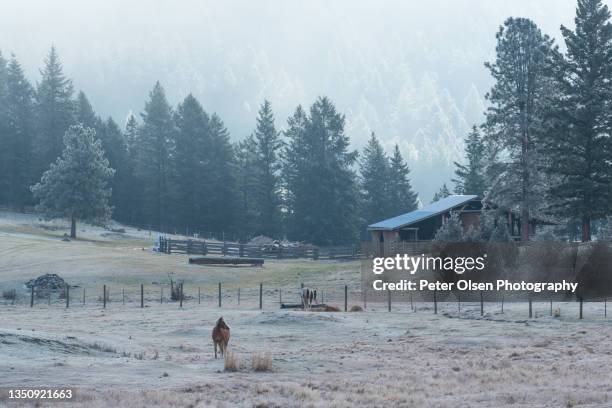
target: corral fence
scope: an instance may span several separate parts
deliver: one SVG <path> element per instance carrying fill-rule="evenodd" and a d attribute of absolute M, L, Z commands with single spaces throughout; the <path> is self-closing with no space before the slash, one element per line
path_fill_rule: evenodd
<path fill-rule="evenodd" d="M 358 246 L 346 246 L 324 247 L 311 246 L 269 247 L 263 246 L 229 242 L 219 242 L 194 239 L 180 240 L 167 237 L 160 237 L 158 243 L 158 251 L 167 254 L 178 253 L 192 255 L 212 255 L 236 257 L 289 259 L 290 258 L 327 259 L 356 259 L 362 256 Z"/>
<path fill-rule="evenodd" d="M 315 305 L 325 305 L 332 308 L 327 311 L 354 311 L 430 313 L 459 318 L 489 318 L 493 320 L 507 320 L 518 321 L 549 316 L 576 319 L 607 319 L 608 297 L 580 297 L 576 299 L 544 293 L 492 291 L 471 291 L 467 293 L 454 293 L 431 291 L 402 292 L 365 290 L 355 285 L 309 283 L 308 287 L 318 290 Z M 279 310 L 283 305 L 300 309 L 300 286 L 285 286 L 261 284 L 247 287 L 223 283 L 200 285 L 196 283 L 179 282 L 172 285 L 155 283 L 125 286 L 114 284 L 85 287 L 67 286 L 61 290 L 50 291 L 31 287 L 26 294 L 12 289 L 3 291 L 2 303 L 6 306 L 55 307 L 65 309 L 89 306 L 103 309 L 114 308 L 147 308 L 172 305 L 179 308 L 186 306 L 254 310 Z"/>

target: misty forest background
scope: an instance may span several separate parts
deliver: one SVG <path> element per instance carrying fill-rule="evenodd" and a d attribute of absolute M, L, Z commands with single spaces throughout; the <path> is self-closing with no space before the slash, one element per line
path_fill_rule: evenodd
<path fill-rule="evenodd" d="M 371 119 L 357 131 L 358 115 L 350 111 L 350 122 L 329 97 L 321 96 L 279 118 L 264 92 L 250 121 L 252 128 L 248 137 L 233 140 L 213 101 L 207 101 L 206 109 L 191 92 L 173 106 L 160 82 L 154 84 L 139 115 L 130 114 L 122 122 L 98 116 L 84 92 L 76 91 L 72 80 L 67 77 L 55 47 L 48 52 L 36 83 L 31 83 L 17 56 L 4 54 L 0 59 L 0 204 L 21 210 L 38 204 L 41 209 L 66 215 L 66 197 L 88 191 L 79 197 L 81 209 L 70 208 L 81 219 L 112 217 L 129 224 L 169 231 L 210 233 L 244 240 L 260 234 L 327 245 L 350 243 L 364 237 L 367 224 L 412 210 L 432 200 L 414 187 L 410 167 L 423 168 L 423 162 L 442 176 L 448 163 L 454 174 L 434 194 L 433 201 L 453 192 L 480 195 L 503 207 L 515 209 L 524 221 L 536 216 L 556 219 L 563 238 L 590 240 L 593 232 L 612 212 L 612 27 L 608 8 L 597 0 L 578 0 L 574 27 L 561 26 L 561 48 L 529 18 L 506 18 L 495 36 L 495 53 L 486 65 L 491 83 L 483 101 L 475 87 L 470 85 L 461 110 L 437 87 L 435 78 L 424 74 L 418 87 L 430 89 L 415 100 L 414 86 L 403 86 L 406 96 L 375 124 Z M 356 151 L 349 137 L 354 133 L 363 138 L 363 127 L 369 130 L 362 148 Z M 406 145 L 401 135 L 406 131 L 402 123 L 418 126 Z M 420 126 L 425 117 L 436 117 L 444 127 Z M 402 75 L 402 65 L 389 64 L 389 75 Z M 101 205 L 92 212 L 80 211 L 95 201 Z M 392 133 L 395 137 L 376 136 L 371 129 Z M 371 106 L 388 105 L 369 97 Z M 93 175 L 79 181 L 78 174 Z M 371 83 L 357 80 L 356 87 Z M 108 92 L 122 92 L 109 86 Z M 337 65 L 345 66 L 338 55 Z"/>

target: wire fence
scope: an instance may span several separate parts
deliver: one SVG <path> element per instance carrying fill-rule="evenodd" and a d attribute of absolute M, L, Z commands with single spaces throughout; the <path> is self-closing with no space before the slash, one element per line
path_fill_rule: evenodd
<path fill-rule="evenodd" d="M 608 318 L 608 297 L 594 297 L 570 299 L 546 293 L 534 294 L 529 292 L 479 291 L 450 293 L 433 291 L 377 291 L 371 288 L 364 290 L 358 285 L 328 284 L 308 284 L 309 288 L 317 291 L 317 297 L 312 304 L 312 310 L 334 311 L 423 312 L 445 315 L 449 317 L 492 318 L 500 319 L 507 317 L 518 319 L 536 318 L 545 316 L 584 319 Z M 3 306 L 70 308 L 89 306 L 103 309 L 169 307 L 201 307 L 268 311 L 283 308 L 302 309 L 301 298 L 301 285 L 289 286 L 270 285 L 262 283 L 255 286 L 239 286 L 235 282 L 228 284 L 222 283 L 201 285 L 185 282 L 176 284 L 148 284 L 132 285 L 104 284 L 86 287 L 67 286 L 62 290 L 47 290 L 32 288 L 26 292 L 13 289 L 3 291 L 1 302 Z"/>

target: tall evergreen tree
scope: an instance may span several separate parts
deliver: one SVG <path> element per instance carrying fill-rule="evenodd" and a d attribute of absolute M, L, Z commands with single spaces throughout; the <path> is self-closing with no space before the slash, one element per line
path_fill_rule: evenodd
<path fill-rule="evenodd" d="M 6 121 L 3 121 L 4 129 L 0 138 L 5 140 L 2 150 L 6 155 L 2 160 L 2 177 L 7 181 L 3 190 L 6 194 L 5 199 L 7 203 L 20 208 L 33 201 L 28 187 L 33 181 L 32 165 L 33 161 L 32 153 L 35 121 L 33 100 L 34 94 L 33 88 L 25 77 L 22 67 L 13 55 L 10 61 L 6 73 L 6 103 L 5 107 Z"/>
<path fill-rule="evenodd" d="M 70 126 L 64 137 L 65 148 L 63 152 L 44 174 L 39 182 L 31 188 L 34 195 L 39 201 L 38 208 L 51 217 L 68 217 L 71 221 L 71 237 L 76 239 L 76 225 L 78 220 L 102 220 L 110 218 L 111 210 L 109 203 L 111 190 L 108 184 L 114 173 L 105 157 L 100 141 L 95 139 L 95 131 L 90 128 L 84 128 L 80 126 Z"/>
<path fill-rule="evenodd" d="M 257 178 L 257 190 L 254 198 L 257 215 L 257 222 L 256 233 L 272 236 L 278 236 L 281 228 L 279 185 L 281 163 L 278 156 L 282 145 L 279 133 L 275 127 L 274 118 L 270 102 L 265 99 L 258 112 L 257 125 L 254 133 L 255 147 L 255 160 L 252 168 Z"/>
<path fill-rule="evenodd" d="M 9 116 L 8 107 L 7 74 L 7 62 L 0 51 L 0 203 L 6 203 L 8 200 L 8 190 L 10 182 L 9 178 L 5 175 L 8 165 L 8 161 L 11 155 L 10 148 L 10 137 L 6 128 L 7 126 Z"/>
<path fill-rule="evenodd" d="M 143 206 L 143 202 L 144 188 L 140 182 L 141 179 L 137 176 L 136 171 L 139 150 L 138 149 L 139 133 L 140 127 L 134 114 L 130 113 L 126 121 L 125 128 L 123 132 L 127 147 L 128 159 L 124 169 L 127 180 L 126 182 L 129 187 L 127 194 L 127 204 L 116 213 L 121 220 L 131 223 L 143 223 L 142 215 L 140 210 Z"/>
<path fill-rule="evenodd" d="M 234 150 L 229 139 L 229 133 L 220 117 L 213 113 L 211 116 L 209 125 L 211 142 L 210 149 L 211 156 L 210 165 L 212 180 L 210 186 L 213 193 L 208 196 L 206 205 L 210 210 L 208 214 L 207 224 L 211 232 L 222 233 L 230 232 L 233 233 L 237 232 L 238 227 L 235 216 L 237 198 L 236 189 L 236 166 L 234 154 Z"/>
<path fill-rule="evenodd" d="M 178 223 L 187 227 L 202 227 L 206 221 L 205 217 L 209 210 L 206 205 L 206 201 L 215 192 L 210 190 L 210 184 L 215 181 L 211 178 L 213 169 L 210 168 L 211 156 L 211 141 L 209 133 L 209 117 L 195 97 L 190 94 L 178 105 L 175 115 L 175 121 L 177 129 L 176 136 L 176 147 L 174 159 L 177 164 L 176 169 L 177 213 Z"/>
<path fill-rule="evenodd" d="M 46 168 L 61 154 L 63 147 L 63 136 L 70 125 L 74 123 L 74 113 L 73 88 L 72 81 L 65 77 L 62 66 L 55 48 L 53 46 L 45 60 L 45 66 L 41 71 L 42 78 L 37 87 L 36 96 L 37 136 L 36 146 L 37 150 L 38 178 L 42 172 Z"/>
<path fill-rule="evenodd" d="M 612 160 L 612 65 L 612 28 L 608 7 L 599 0 L 579 0 L 577 5 L 574 31 L 561 25 L 561 29 L 567 49 L 565 58 L 558 58 L 561 89 L 561 94 L 557 101 L 555 112 L 557 128 L 546 141 L 550 159 L 549 171 L 561 181 L 551 187 L 550 192 L 554 199 L 550 207 L 553 213 L 563 217 L 576 217 L 582 220 L 582 241 L 591 240 L 591 220 L 603 217 L 612 211 Z"/>
<path fill-rule="evenodd" d="M 87 97 L 83 91 L 79 91 L 76 101 L 75 106 L 75 122 L 81 124 L 85 127 L 93 128 L 98 132 L 101 130 L 103 125 L 101 120 L 96 114 L 94 110 Z"/>
<path fill-rule="evenodd" d="M 145 104 L 144 111 L 141 115 L 144 122 L 138 133 L 138 141 L 135 145 L 135 174 L 137 178 L 137 182 L 142 183 L 143 192 L 142 197 L 142 215 L 141 222 L 145 221 L 157 227 L 168 228 L 172 222 L 170 208 L 172 200 L 172 186 L 173 172 L 171 158 L 174 148 L 175 131 L 171 108 L 166 98 L 164 88 L 157 82 L 149 95 L 149 99 Z"/>
<path fill-rule="evenodd" d="M 465 140 L 465 148 L 467 163 L 464 165 L 454 161 L 456 169 L 455 174 L 457 178 L 452 180 L 455 184 L 455 193 L 460 194 L 477 195 L 482 198 L 484 195 L 486 182 L 485 181 L 485 164 L 486 148 L 481 136 L 476 125 Z"/>
<path fill-rule="evenodd" d="M 239 222 L 240 226 L 239 233 L 241 234 L 240 239 L 244 240 L 254 235 L 258 229 L 258 215 L 257 210 L 254 204 L 259 184 L 259 180 L 253 170 L 256 160 L 256 142 L 253 136 L 249 135 L 246 139 L 239 142 L 235 148 L 237 171 L 236 177 L 238 201 L 237 209 L 239 216 Z"/>
<path fill-rule="evenodd" d="M 289 234 L 291 238 L 310 242 L 320 245 L 340 244 L 354 242 L 358 237 L 356 213 L 358 192 L 356 182 L 356 176 L 352 168 L 357 158 L 357 152 L 349 151 L 349 141 L 344 131 L 345 117 L 337 112 L 331 101 L 325 97 L 320 97 L 311 107 L 308 116 L 300 106 L 288 121 L 288 128 L 286 135 L 289 140 L 285 152 L 284 176 L 288 195 L 287 203 L 290 223 Z"/>
<path fill-rule="evenodd" d="M 393 216 L 416 210 L 418 207 L 418 197 L 417 193 L 413 191 L 409 177 L 410 171 L 409 167 L 403 158 L 397 144 L 394 148 L 393 154 L 390 159 L 389 192 L 389 216 Z"/>
<path fill-rule="evenodd" d="M 541 138 L 545 132 L 544 115 L 551 91 L 554 87 L 550 72 L 555 51 L 552 39 L 542 34 L 539 28 L 531 20 L 523 18 L 508 18 L 497 34 L 496 58 L 495 62 L 486 64 L 495 82 L 487 97 L 491 104 L 487 114 L 487 140 L 496 146 L 497 155 L 489 159 L 488 173 L 491 199 L 499 205 L 520 211 L 521 225 L 521 239 L 525 241 L 529 239 L 529 232 L 530 219 L 543 204 L 543 195 L 546 188 L 546 179 L 542 173 L 543 160 L 544 156 L 540 154 Z"/>
<path fill-rule="evenodd" d="M 131 183 L 130 174 L 130 160 L 125 137 L 119 126 L 110 116 L 106 121 L 98 125 L 101 129 L 99 135 L 102 146 L 111 168 L 115 169 L 115 174 L 110 185 L 113 193 L 110 202 L 113 207 L 113 212 L 117 219 L 125 220 L 129 212 L 129 207 L 133 204 L 130 200 Z"/>
<path fill-rule="evenodd" d="M 446 184 L 447 183 L 444 183 L 439 190 L 439 191 L 435 193 L 433 197 L 431 203 L 436 202 L 451 195 L 451 194 Z"/>
<path fill-rule="evenodd" d="M 375 134 L 372 132 L 371 137 L 364 148 L 359 161 L 360 163 L 361 198 L 360 202 L 361 206 L 361 216 L 365 225 L 359 233 L 363 234 L 367 225 L 381 220 L 387 218 L 390 214 L 390 198 L 391 193 L 389 160 Z"/>

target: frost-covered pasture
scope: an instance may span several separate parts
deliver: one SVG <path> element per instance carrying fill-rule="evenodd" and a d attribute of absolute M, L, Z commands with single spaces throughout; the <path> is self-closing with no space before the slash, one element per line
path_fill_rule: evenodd
<path fill-rule="evenodd" d="M 359 282 L 359 262 L 267 261 L 264 268 L 205 268 L 187 265 L 184 257 L 153 254 L 144 246 L 150 243 L 147 236 L 113 237 L 101 236 L 106 230 L 86 226 L 78 241 L 62 242 L 63 224 L 56 230 L 41 227 L 37 220 L 12 218 L 8 221 L 0 219 L 0 289 L 19 288 L 21 297 L 14 305 L 0 298 L 0 386 L 37 387 L 76 387 L 76 401 L 64 404 L 69 407 L 148 406 L 303 407 L 337 406 L 534 407 L 606 407 L 611 406 L 612 318 L 604 318 L 603 303 L 585 303 L 583 320 L 579 320 L 577 302 L 554 302 L 561 316 L 551 318 L 549 302 L 534 302 L 531 320 L 526 302 L 505 302 L 503 315 L 500 302 L 485 301 L 483 317 L 478 302 L 462 303 L 461 315 L 455 302 L 439 302 L 436 315 L 430 302 L 415 301 L 415 312 L 408 302 L 394 302 L 390 313 L 385 302 L 369 302 L 365 312 L 283 311 L 274 302 L 278 293 L 266 292 L 264 310 L 259 310 L 256 296 L 246 291 L 239 307 L 234 297 L 224 298 L 223 308 L 217 307 L 214 289 L 220 280 L 233 294 L 238 287 L 255 289 L 260 281 L 284 287 L 323 282 L 339 289 L 325 301 L 342 309 L 341 286 L 346 282 Z M 22 282 L 47 272 L 61 275 L 75 288 L 69 309 L 60 298 L 50 304 L 39 298 L 32 309 Z M 211 333 L 216 320 L 222 316 L 232 330 L 228 349 L 236 360 L 237 371 L 224 371 L 224 360 L 215 360 Z M 171 272 L 188 283 L 190 297 L 180 308 L 177 302 L 157 303 L 158 285 Z M 273 361 L 269 371 L 255 371 L 252 367 L 253 356 L 269 355 Z M 111 301 L 104 310 L 99 296 L 102 284 L 110 285 Z M 144 309 L 136 297 L 142 282 L 147 283 Z M 200 304 L 195 298 L 198 285 L 208 294 Z M 348 306 L 364 304 L 352 291 Z M 125 305 L 119 299 L 121 287 L 130 295 Z M 85 306 L 78 299 L 82 287 L 88 292 Z M 286 302 L 298 297 L 296 293 L 282 293 Z"/>

